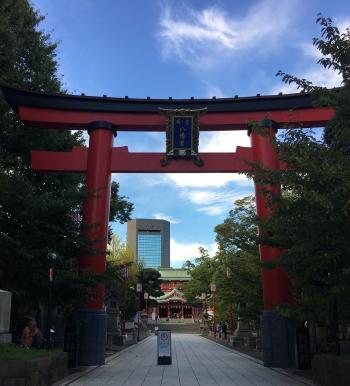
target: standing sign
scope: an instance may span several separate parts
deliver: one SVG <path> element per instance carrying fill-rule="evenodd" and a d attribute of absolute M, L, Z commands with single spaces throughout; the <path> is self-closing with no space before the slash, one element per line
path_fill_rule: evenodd
<path fill-rule="evenodd" d="M 157 350 L 158 362 L 157 360 L 158 365 L 171 364 L 172 364 L 171 347 L 171 331 L 169 330 L 159 330 L 157 336 Z"/>

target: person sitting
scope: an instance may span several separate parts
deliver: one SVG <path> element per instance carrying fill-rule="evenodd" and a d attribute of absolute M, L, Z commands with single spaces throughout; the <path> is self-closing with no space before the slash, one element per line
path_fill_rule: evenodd
<path fill-rule="evenodd" d="M 43 346 L 44 340 L 43 335 L 39 328 L 38 328 L 36 323 L 34 320 L 30 320 L 27 326 L 24 328 L 21 341 L 23 346 L 29 348 L 33 347 L 34 348 L 41 349 Z"/>

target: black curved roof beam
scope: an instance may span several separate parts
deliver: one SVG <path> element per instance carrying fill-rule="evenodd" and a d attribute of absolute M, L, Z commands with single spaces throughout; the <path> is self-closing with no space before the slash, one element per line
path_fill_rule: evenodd
<path fill-rule="evenodd" d="M 246 97 L 202 99 L 153 99 L 99 97 L 62 94 L 48 94 L 18 89 L 0 81 L 0 87 L 8 104 L 19 113 L 21 120 L 31 126 L 54 127 L 64 129 L 80 128 L 84 130 L 89 122 L 97 120 L 107 120 L 116 125 L 118 130 L 133 131 L 164 131 L 165 124 L 164 117 L 159 114 L 159 108 L 168 109 L 196 109 L 207 108 L 207 113 L 201 119 L 201 130 L 231 130 L 244 129 L 249 121 L 268 118 L 274 120 L 281 126 L 286 125 L 312 127 L 323 126 L 333 115 L 333 110 L 329 108 L 320 108 L 314 107 L 315 97 L 307 93 Z"/>

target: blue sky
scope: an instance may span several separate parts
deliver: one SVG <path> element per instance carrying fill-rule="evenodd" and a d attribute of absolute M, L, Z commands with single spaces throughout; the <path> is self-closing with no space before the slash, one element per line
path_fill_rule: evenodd
<path fill-rule="evenodd" d="M 319 28 L 315 22 L 318 11 L 332 18 L 341 30 L 350 25 L 350 2 L 343 0 L 263 0 L 259 1 L 241 0 L 194 0 L 190 1 L 172 0 L 32 0 L 33 4 L 46 18 L 42 25 L 43 30 L 51 33 L 53 40 L 59 41 L 58 59 L 64 84 L 70 93 L 96 95 L 167 98 L 209 97 L 244 96 L 296 91 L 286 86 L 274 75 L 280 69 L 311 80 L 317 84 L 330 87 L 339 85 L 341 80 L 337 74 L 322 69 L 316 62 L 319 56 L 312 44 L 312 38 L 319 35 Z M 208 248 L 212 254 L 215 250 L 215 226 L 224 220 L 236 199 L 253 193 L 253 184 L 242 175 L 168 174 L 126 174 L 112 176 L 121 184 L 121 193 L 127 196 L 135 205 L 134 217 L 171 219 L 171 265 L 178 268 L 186 259 L 194 258 L 200 245 Z M 231 132 L 202 133 L 200 139 L 200 151 L 234 151 L 237 145 L 250 146 L 247 134 L 243 132 Z M 165 147 L 165 133 L 123 133 L 118 134 L 114 146 L 129 146 L 129 151 L 163 151 Z M 113 224 L 114 230 L 125 240 L 126 225 Z"/>

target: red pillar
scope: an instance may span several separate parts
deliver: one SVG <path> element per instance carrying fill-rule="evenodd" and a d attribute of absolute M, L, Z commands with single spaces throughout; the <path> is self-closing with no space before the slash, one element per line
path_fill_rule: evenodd
<path fill-rule="evenodd" d="M 113 139 L 115 132 L 111 123 L 102 121 L 92 122 L 89 126 L 89 144 L 86 181 L 89 195 L 84 204 L 83 216 L 86 227 L 85 232 L 85 236 L 93 253 L 82 256 L 79 261 L 79 267 L 80 271 L 87 271 L 102 274 L 105 270 L 105 265 L 110 202 L 111 174 L 110 170 Z M 78 355 L 78 361 L 79 365 L 97 365 L 104 364 L 104 359 L 106 328 L 106 315 L 104 305 L 104 285 L 99 285 L 94 294 L 86 303 L 81 313 L 79 350 Z"/>
<path fill-rule="evenodd" d="M 290 281 L 285 270 L 281 267 L 270 270 L 263 268 L 262 270 L 264 301 L 264 308 L 268 310 L 274 309 L 281 304 L 290 304 L 292 300 Z M 263 167 L 271 169 L 279 169 L 279 161 L 274 143 L 276 130 L 273 126 L 271 121 L 265 119 L 261 124 L 263 131 L 263 135 L 253 131 L 250 135 L 253 154 L 255 162 L 259 162 Z M 281 191 L 279 186 L 263 186 L 255 184 L 256 203 L 257 213 L 260 218 L 267 218 L 271 216 L 271 207 L 267 205 L 268 197 L 264 196 L 261 192 L 267 189 L 271 190 L 275 194 L 280 194 Z M 259 248 L 261 261 L 265 262 L 274 260 L 280 256 L 283 251 L 280 249 L 260 244 Z M 262 231 L 260 228 L 259 235 Z"/>
<path fill-rule="evenodd" d="M 114 134 L 112 125 L 106 122 L 94 122 L 90 125 L 89 136 L 90 134 L 86 182 L 89 195 L 84 204 L 84 222 L 87 228 L 85 232 L 85 236 L 95 253 L 81 257 L 79 263 L 80 270 L 87 270 L 91 272 L 103 274 L 105 270 L 105 265 L 110 202 L 111 178 L 110 166 Z M 86 303 L 86 308 L 98 310 L 104 308 L 104 286 L 102 285 L 97 288 L 95 299 L 91 299 Z"/>
<path fill-rule="evenodd" d="M 264 309 L 262 317 L 262 338 L 263 360 L 265 366 L 272 367 L 292 367 L 294 364 L 293 352 L 294 348 L 293 337 L 293 321 L 282 317 L 277 310 L 278 305 L 292 303 L 292 297 L 291 284 L 288 276 L 283 267 L 278 267 L 271 270 L 264 268 L 262 270 L 262 278 L 264 302 Z M 261 164 L 262 167 L 270 169 L 279 169 L 279 162 L 274 142 L 277 130 L 271 120 L 265 120 L 260 123 L 260 128 L 259 132 L 253 130 L 250 135 L 254 161 Z M 263 186 L 255 184 L 256 205 L 258 217 L 263 218 L 269 218 L 272 214 L 272 209 L 268 204 L 269 198 L 261 192 L 269 190 L 276 194 L 281 194 L 280 186 Z M 275 260 L 283 253 L 282 249 L 264 245 L 260 245 L 259 249 L 261 262 L 266 262 Z M 259 235 L 264 230 L 259 229 Z"/>

